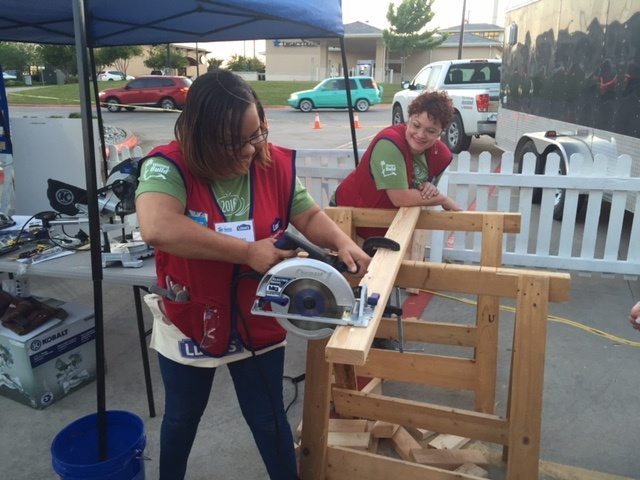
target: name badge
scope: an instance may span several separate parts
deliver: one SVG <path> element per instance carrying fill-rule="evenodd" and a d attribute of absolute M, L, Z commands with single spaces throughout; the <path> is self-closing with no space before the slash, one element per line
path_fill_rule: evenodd
<path fill-rule="evenodd" d="M 255 235 L 254 231 L 253 220 L 248 220 L 246 221 L 241 221 L 217 223 L 215 225 L 215 231 L 219 233 L 227 235 L 250 242 L 255 242 Z"/>

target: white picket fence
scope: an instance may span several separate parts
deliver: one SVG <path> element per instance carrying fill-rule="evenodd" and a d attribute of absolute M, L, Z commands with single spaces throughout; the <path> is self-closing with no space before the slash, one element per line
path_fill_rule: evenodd
<path fill-rule="evenodd" d="M 640 215 L 624 213 L 628 205 L 635 205 L 634 212 L 640 212 L 640 177 L 630 177 L 631 158 L 624 154 L 613 161 L 603 156 L 596 156 L 593 162 L 577 154 L 571 156 L 569 175 L 558 175 L 559 157 L 555 153 L 548 156 L 545 175 L 534 175 L 535 159 L 532 153 L 524 158 L 522 173 L 514 173 L 513 154 L 503 154 L 499 172 L 491 172 L 491 155 L 487 152 L 480 153 L 477 170 L 472 171 L 469 152 L 459 154 L 456 171 L 450 170 L 439 186 L 442 191 L 451 195 L 460 205 L 473 205 L 477 211 L 521 212 L 521 230 L 519 234 L 505 234 L 502 263 L 508 265 L 578 271 L 620 274 L 631 277 L 640 275 Z M 468 262 L 480 262 L 480 234 L 459 232 L 433 232 L 429 260 L 437 262 L 448 260 Z M 562 222 L 553 220 L 554 196 L 558 188 L 566 190 Z M 580 195 L 587 195 L 586 215 L 575 217 Z M 534 188 L 542 188 L 542 200 L 538 206 L 532 202 Z M 610 200 L 609 212 L 603 211 L 603 197 Z"/>
<path fill-rule="evenodd" d="M 327 149 L 298 149 L 296 153 L 296 171 L 297 175 L 320 207 L 324 208 L 328 206 L 330 199 L 341 180 L 345 178 L 355 167 L 354 155 L 353 150 Z M 359 158 L 363 155 L 364 149 L 359 152 Z"/>
<path fill-rule="evenodd" d="M 514 173 L 513 154 L 503 153 L 499 171 L 491 171 L 491 156 L 489 152 L 480 153 L 476 170 L 471 169 L 472 162 L 469 152 L 462 152 L 457 158 L 457 169 L 448 169 L 439 185 L 439 189 L 455 198 L 459 204 L 478 211 L 520 212 L 521 216 L 521 233 L 504 235 L 503 265 L 537 267 L 559 270 L 620 274 L 631 277 L 640 275 L 640 215 L 633 215 L 631 226 L 625 209 L 630 203 L 635 205 L 634 212 L 640 212 L 640 177 L 630 177 L 631 157 L 624 155 L 613 162 L 600 155 L 588 163 L 579 155 L 572 156 L 570 173 L 564 177 L 558 174 L 559 157 L 554 154 L 548 155 L 546 175 L 535 175 L 535 160 L 532 154 L 525 157 L 522 173 Z M 355 166 L 352 149 L 300 149 L 296 151 L 296 174 L 321 208 L 328 206 L 330 198 L 340 182 Z M 432 262 L 453 261 L 479 263 L 481 233 L 433 231 L 425 259 Z M 566 189 L 563 222 L 553 220 L 553 197 L 558 188 Z M 578 199 L 581 194 L 588 195 L 588 206 L 585 215 L 576 217 Z M 542 199 L 539 205 L 532 202 L 534 188 L 542 188 Z M 609 214 L 601 216 L 604 198 L 610 199 Z M 126 150 L 120 153 L 121 160 L 129 157 Z M 141 152 L 135 150 L 131 155 L 140 156 Z"/>

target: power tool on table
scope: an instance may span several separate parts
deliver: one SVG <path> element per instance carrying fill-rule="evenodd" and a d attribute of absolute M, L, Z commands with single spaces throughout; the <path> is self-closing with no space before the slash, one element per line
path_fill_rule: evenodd
<path fill-rule="evenodd" d="M 141 241 L 127 240 L 128 236 L 126 230 L 133 227 L 124 223 L 124 218 L 128 215 L 135 213 L 135 191 L 138 184 L 138 159 L 129 158 L 119 163 L 112 169 L 106 180 L 106 185 L 98 190 L 98 205 L 100 215 L 110 219 L 117 215 L 122 223 L 101 222 L 102 238 L 102 262 L 103 268 L 113 263 L 119 262 L 125 267 L 141 267 L 143 258 L 153 256 L 153 249 Z M 58 180 L 48 179 L 47 196 L 50 204 L 55 211 L 68 216 L 82 215 L 85 217 L 73 218 L 52 219 L 47 224 L 52 225 L 77 224 L 87 222 L 88 208 L 87 190 Z M 121 242 L 112 244 L 109 235 L 109 231 L 122 230 Z"/>
<path fill-rule="evenodd" d="M 287 232 L 276 242 L 275 247 L 283 249 L 302 249 L 308 253 L 308 258 L 296 257 L 285 260 L 272 267 L 262 278 L 257 288 L 256 297 L 251 310 L 253 314 L 275 317 L 282 327 L 291 332 L 308 339 L 317 339 L 324 338 L 332 334 L 335 327 L 339 325 L 348 325 L 356 327 L 366 327 L 371 320 L 379 298 L 378 293 L 368 293 L 366 285 L 361 286 L 357 295 L 342 274 L 347 268 L 336 255 L 332 255 L 299 236 Z M 397 243 L 386 238 L 387 248 L 396 249 Z"/>

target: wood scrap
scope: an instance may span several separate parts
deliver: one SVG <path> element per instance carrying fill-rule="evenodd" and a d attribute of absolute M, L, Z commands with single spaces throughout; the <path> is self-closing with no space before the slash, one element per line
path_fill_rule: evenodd
<path fill-rule="evenodd" d="M 444 450 L 448 450 L 457 449 L 461 448 L 469 442 L 471 442 L 469 438 L 448 434 L 440 434 L 428 442 L 428 446 L 432 448 Z"/>
<path fill-rule="evenodd" d="M 402 459 L 408 461 L 415 461 L 412 452 L 414 450 L 422 450 L 421 445 L 409 434 L 405 428 L 399 427 L 391 438 L 391 441 L 395 450 Z"/>
<path fill-rule="evenodd" d="M 374 377 L 360 390 L 364 393 L 369 393 L 382 394 L 382 387 L 383 379 L 376 377 Z"/>
<path fill-rule="evenodd" d="M 378 448 L 380 440 L 380 439 L 372 435 L 371 434 L 370 441 L 370 442 L 367 448 L 368 451 L 372 453 L 377 453 Z"/>
<path fill-rule="evenodd" d="M 346 433 L 353 432 L 366 432 L 367 428 L 367 420 L 361 419 L 329 419 L 328 430 L 330 432 L 342 432 Z"/>
<path fill-rule="evenodd" d="M 375 421 L 373 425 L 369 430 L 374 438 L 391 438 L 399 427 L 397 424 L 381 421 Z"/>
<path fill-rule="evenodd" d="M 328 432 L 328 437 L 327 444 L 330 446 L 339 446 L 353 448 L 358 448 L 367 449 L 369 446 L 371 438 L 371 432 Z"/>
<path fill-rule="evenodd" d="M 435 434 L 433 431 L 425 429 L 412 426 L 405 425 L 404 427 L 415 439 L 419 441 L 423 441 Z"/>
<path fill-rule="evenodd" d="M 410 453 L 413 457 L 414 461 L 421 464 L 434 466 L 439 468 L 450 469 L 455 469 L 466 463 L 484 465 L 488 464 L 488 461 L 481 451 L 472 449 L 442 450 L 419 448 L 417 449 L 412 449 Z"/>
<path fill-rule="evenodd" d="M 477 465 L 470 463 L 465 463 L 459 467 L 454 471 L 457 473 L 461 473 L 478 477 L 484 478 L 488 478 L 489 474 L 490 473 Z"/>

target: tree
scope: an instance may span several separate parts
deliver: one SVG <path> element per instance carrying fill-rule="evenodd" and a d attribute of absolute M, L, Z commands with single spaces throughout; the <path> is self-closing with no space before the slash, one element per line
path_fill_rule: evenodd
<path fill-rule="evenodd" d="M 101 70 L 105 67 L 112 65 L 118 70 L 122 72 L 126 75 L 130 59 L 139 56 L 143 55 L 143 48 L 140 46 L 118 46 L 114 47 L 106 47 L 95 49 L 94 56 L 97 70 Z"/>
<path fill-rule="evenodd" d="M 146 60 L 144 60 L 144 65 L 153 70 L 160 70 L 166 68 L 177 69 L 188 66 L 188 60 L 182 51 L 169 45 L 159 45 L 151 48 L 149 52 Z"/>
<path fill-rule="evenodd" d="M 239 55 L 233 55 L 226 63 L 227 69 L 234 71 L 247 71 L 263 73 L 265 72 L 265 66 L 263 62 L 256 58 L 251 57 L 247 57 Z"/>
<path fill-rule="evenodd" d="M 391 27 L 383 31 L 383 38 L 389 50 L 400 52 L 401 56 L 401 79 L 404 76 L 405 59 L 414 51 L 420 49 L 430 50 L 440 45 L 449 36 L 445 34 L 440 34 L 437 28 L 430 30 L 426 29 L 427 24 L 432 20 L 435 14 L 432 10 L 433 0 L 402 0 L 401 4 L 396 8 L 392 2 L 389 5 L 386 17 Z"/>
<path fill-rule="evenodd" d="M 72 75 L 77 73 L 77 65 L 75 47 L 64 45 L 38 45 L 38 51 L 43 63 L 47 68 L 53 70 L 58 69 L 65 73 L 65 75 Z"/>
<path fill-rule="evenodd" d="M 220 59 L 214 58 L 208 60 L 208 64 L 207 71 L 209 72 L 214 71 L 220 69 L 222 64 L 225 61 Z"/>
<path fill-rule="evenodd" d="M 0 42 L 0 64 L 4 71 L 14 70 L 19 74 L 29 70 L 29 66 L 38 64 L 38 58 L 36 45 L 32 44 L 27 44 L 8 42 Z"/>

